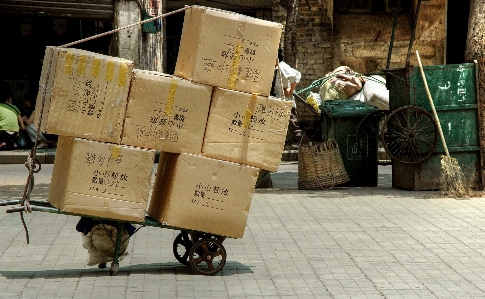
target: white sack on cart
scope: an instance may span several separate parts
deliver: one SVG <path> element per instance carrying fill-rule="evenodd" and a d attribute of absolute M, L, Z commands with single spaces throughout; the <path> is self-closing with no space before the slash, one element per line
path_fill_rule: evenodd
<path fill-rule="evenodd" d="M 357 100 L 362 102 L 366 102 L 371 105 L 375 106 L 381 110 L 389 110 L 389 92 L 386 87 L 386 81 L 383 77 L 374 75 L 373 76 L 367 77 L 364 85 L 361 91 L 353 95 L 349 99 Z"/>

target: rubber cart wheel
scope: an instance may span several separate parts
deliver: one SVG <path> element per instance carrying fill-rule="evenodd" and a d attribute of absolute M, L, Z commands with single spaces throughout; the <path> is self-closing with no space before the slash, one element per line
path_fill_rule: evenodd
<path fill-rule="evenodd" d="M 201 239 L 195 243 L 190 250 L 189 259 L 191 267 L 201 274 L 208 275 L 214 275 L 222 270 L 226 262 L 226 251 L 224 247 L 221 242 L 215 239 Z"/>
<path fill-rule="evenodd" d="M 182 232 L 178 234 L 174 240 L 173 245 L 173 252 L 176 259 L 182 264 L 188 266 L 190 265 L 189 260 L 190 249 L 192 248 L 193 244 L 193 243 L 189 236 L 188 232 L 182 231 Z"/>
<path fill-rule="evenodd" d="M 365 159 L 375 159 L 375 162 L 379 165 L 387 165 L 391 164 L 390 157 L 383 159 L 380 158 L 380 153 L 384 153 L 385 149 L 381 139 L 381 135 L 385 120 L 387 116 L 391 112 L 388 110 L 379 110 L 370 113 L 363 118 L 359 124 L 357 131 L 357 137 L 356 135 L 359 150 Z M 369 149 L 376 149 L 377 152 L 373 154 L 369 152 Z"/>
<path fill-rule="evenodd" d="M 423 108 L 415 106 L 404 106 L 394 110 L 387 118 L 383 126 L 381 138 L 385 149 L 392 158 L 404 164 L 415 164 L 420 163 L 427 159 L 434 151 L 436 147 L 438 134 L 437 126 L 431 114 Z"/>

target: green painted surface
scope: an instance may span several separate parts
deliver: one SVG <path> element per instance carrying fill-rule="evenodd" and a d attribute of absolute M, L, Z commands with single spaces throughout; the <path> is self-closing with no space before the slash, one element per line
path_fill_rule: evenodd
<path fill-rule="evenodd" d="M 322 123 L 323 139 L 326 140 L 329 138 L 333 139 L 337 142 L 344 165 L 351 181 L 341 186 L 362 187 L 373 187 L 377 186 L 377 166 L 376 162 L 377 148 L 367 148 L 369 159 L 364 159 L 362 153 L 359 151 L 356 136 L 358 127 L 363 118 L 370 113 L 378 110 L 377 108 L 358 101 L 350 100 L 336 100 L 323 103 L 321 107 L 325 111 Z"/>
<path fill-rule="evenodd" d="M 460 166 L 468 178 L 475 177 L 480 166 L 479 158 L 478 110 L 476 91 L 475 65 L 471 63 L 459 64 L 424 66 L 424 71 L 432 99 L 435 106 L 450 156 L 458 159 Z M 420 71 L 418 67 L 409 67 L 407 73 L 405 69 L 389 70 L 387 78 L 391 110 L 408 105 L 415 105 L 423 108 L 432 114 L 432 110 Z M 419 165 L 406 165 L 394 162 L 393 167 L 393 187 L 414 190 L 422 190 L 437 189 L 436 185 L 440 172 L 440 157 L 444 152 L 443 145 L 438 135 L 438 144 L 434 154 L 427 160 Z"/>
<path fill-rule="evenodd" d="M 435 107 L 437 111 L 450 109 L 462 108 L 468 105 L 476 105 L 475 73 L 474 64 L 468 63 L 466 64 L 440 65 L 429 66 L 423 67 L 428 85 Z M 431 108 L 420 71 L 418 67 L 413 67 L 409 77 L 411 96 L 410 101 L 415 102 L 419 106 L 431 111 Z"/>

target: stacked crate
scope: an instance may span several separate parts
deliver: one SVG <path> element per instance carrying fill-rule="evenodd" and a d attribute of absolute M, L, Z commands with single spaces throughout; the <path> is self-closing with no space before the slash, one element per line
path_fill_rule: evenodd
<path fill-rule="evenodd" d="M 162 155 L 147 215 L 172 226 L 238 238 L 243 236 L 256 180 L 260 168 L 275 171 L 281 160 L 292 103 L 269 97 L 282 29 L 282 25 L 230 12 L 193 5 L 186 10 L 178 56 L 174 76 L 213 87 L 211 100 L 201 152 L 197 155 L 184 153 L 177 154 L 169 153 Z"/>
<path fill-rule="evenodd" d="M 131 221 L 142 221 L 147 210 L 148 215 L 165 224 L 175 227 L 238 238 L 243 235 L 259 168 L 275 172 L 280 162 L 292 103 L 269 97 L 282 27 L 282 25 L 221 10 L 191 5 L 186 11 L 175 75 L 135 69 L 130 61 L 74 49 L 47 48 L 38 99 L 37 115 L 42 115 L 40 131 L 60 135 L 48 201 L 54 206 L 67 212 Z M 148 209 L 147 204 L 155 149 L 161 152 L 153 191 Z"/>
<path fill-rule="evenodd" d="M 48 200 L 52 205 L 66 212 L 130 221 L 143 221 L 149 196 L 155 151 L 137 147 L 121 145 L 121 139 L 129 89 L 132 76 L 133 62 L 119 58 L 102 55 L 77 49 L 47 47 L 45 54 L 36 109 L 37 123 L 40 131 L 59 135 L 59 137 Z"/>

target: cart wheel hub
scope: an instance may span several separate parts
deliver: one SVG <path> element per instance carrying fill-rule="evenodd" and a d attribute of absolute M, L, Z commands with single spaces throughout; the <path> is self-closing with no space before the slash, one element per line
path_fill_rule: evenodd
<path fill-rule="evenodd" d="M 211 255 L 207 255 L 206 258 L 207 261 L 212 261 L 213 257 Z"/>

